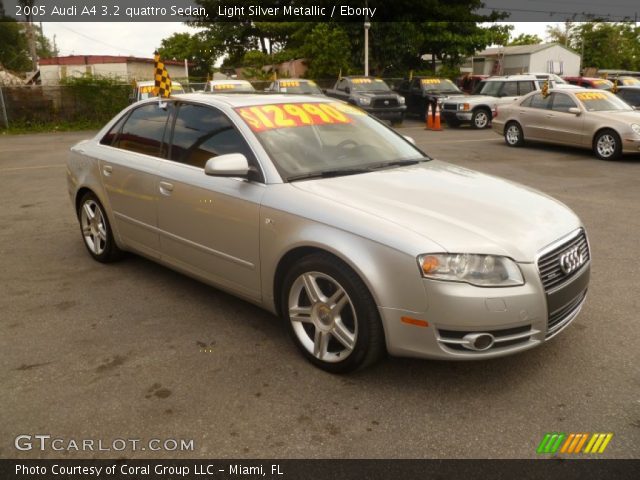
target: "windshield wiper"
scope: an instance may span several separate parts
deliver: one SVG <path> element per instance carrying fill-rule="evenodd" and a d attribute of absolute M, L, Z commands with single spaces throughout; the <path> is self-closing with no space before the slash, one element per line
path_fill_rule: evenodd
<path fill-rule="evenodd" d="M 342 176 L 366 173 L 371 170 L 368 168 L 345 168 L 343 169 L 337 169 L 325 170 L 317 172 L 314 172 L 287 177 L 287 181 L 290 182 L 300 180 L 318 178 L 325 178 Z"/>
<path fill-rule="evenodd" d="M 384 162 L 372 165 L 368 167 L 369 171 L 377 170 L 391 167 L 400 166 L 405 166 L 412 165 L 431 160 L 430 158 L 426 157 L 420 157 L 422 158 L 396 160 Z"/>

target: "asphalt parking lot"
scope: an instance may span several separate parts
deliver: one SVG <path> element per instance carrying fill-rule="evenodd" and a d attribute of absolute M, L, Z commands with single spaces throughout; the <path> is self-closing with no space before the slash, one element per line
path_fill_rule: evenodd
<path fill-rule="evenodd" d="M 278 319 L 249 304 L 133 255 L 109 267 L 94 262 L 85 250 L 67 193 L 64 164 L 68 148 L 91 132 L 0 136 L 0 375 L 2 420 L 0 424 L 0 458 L 114 458 L 118 457 L 239 458 L 532 458 L 545 432 L 614 432 L 614 436 L 602 458 L 638 458 L 640 445 L 640 270 L 638 261 L 640 229 L 640 155 L 614 163 L 597 160 L 589 151 L 545 146 L 510 149 L 494 132 L 463 129 L 428 132 L 418 122 L 406 122 L 401 131 L 434 157 L 532 186 L 565 202 L 584 220 L 590 237 L 593 261 L 590 293 L 582 313 L 569 328 L 549 343 L 520 355 L 490 361 L 463 363 L 389 359 L 370 369 L 348 376 L 332 376 L 311 366 L 298 353 Z M 194 451 L 16 451 L 13 439 L 22 434 L 81 439 L 194 439 Z"/>

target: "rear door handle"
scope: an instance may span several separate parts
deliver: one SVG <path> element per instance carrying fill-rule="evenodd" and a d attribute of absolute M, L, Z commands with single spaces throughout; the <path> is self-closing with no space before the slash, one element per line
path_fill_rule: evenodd
<path fill-rule="evenodd" d="M 108 165 L 104 165 L 102 171 L 104 176 L 110 176 L 112 173 L 112 166 Z"/>
<path fill-rule="evenodd" d="M 159 189 L 162 194 L 167 196 L 171 195 L 172 190 L 173 192 L 174 185 L 168 182 L 162 181 L 159 184 Z"/>

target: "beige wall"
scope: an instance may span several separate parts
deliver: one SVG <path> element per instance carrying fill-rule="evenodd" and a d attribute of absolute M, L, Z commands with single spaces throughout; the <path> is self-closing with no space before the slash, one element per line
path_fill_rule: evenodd
<path fill-rule="evenodd" d="M 154 77 L 154 63 L 134 62 L 122 63 L 110 63 L 86 65 L 44 65 L 40 67 L 41 77 L 41 81 L 43 85 L 58 85 L 61 78 L 72 77 L 76 77 L 88 74 L 118 79 L 125 83 L 129 83 L 135 80 L 152 80 Z M 185 71 L 183 66 L 167 65 L 167 69 L 172 79 L 181 79 L 185 77 Z"/>

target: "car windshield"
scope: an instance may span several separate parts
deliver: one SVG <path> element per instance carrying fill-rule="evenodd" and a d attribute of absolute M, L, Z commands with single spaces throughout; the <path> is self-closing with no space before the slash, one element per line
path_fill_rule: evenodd
<path fill-rule="evenodd" d="M 503 82 L 497 81 L 485 81 L 480 83 L 474 92 L 474 94 L 493 96 L 498 96 L 498 92 L 499 92 Z"/>
<path fill-rule="evenodd" d="M 354 91 L 362 92 L 369 91 L 390 91 L 390 89 L 386 83 L 382 79 L 360 78 L 355 78 L 350 80 Z"/>
<path fill-rule="evenodd" d="M 609 80 L 605 79 L 597 79 L 592 81 L 594 88 L 603 89 L 610 89 L 613 87 L 613 83 Z"/>
<path fill-rule="evenodd" d="M 246 83 L 214 83 L 210 84 L 211 91 L 215 93 L 240 93 L 255 92 L 254 88 L 251 84 L 247 82 Z"/>
<path fill-rule="evenodd" d="M 426 160 L 425 154 L 399 134 L 355 107 L 338 102 L 258 105 L 250 107 L 240 107 L 235 110 L 255 134 L 282 176 L 289 181 L 307 178 L 347 175 L 420 162 Z"/>
<path fill-rule="evenodd" d="M 623 101 L 611 93 L 604 91 L 591 91 L 589 92 L 580 92 L 575 94 L 576 98 L 582 103 L 587 111 L 633 111 L 633 108 Z"/>
<path fill-rule="evenodd" d="M 421 79 L 421 84 L 423 89 L 427 91 L 447 92 L 458 93 L 462 93 L 458 87 L 454 83 L 447 79 Z"/>
<path fill-rule="evenodd" d="M 280 92 L 284 93 L 307 94 L 317 94 L 322 93 L 315 82 L 309 81 L 288 80 L 284 80 L 279 82 L 279 88 Z"/>

